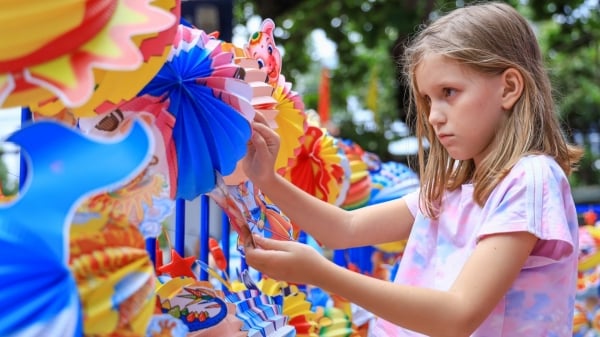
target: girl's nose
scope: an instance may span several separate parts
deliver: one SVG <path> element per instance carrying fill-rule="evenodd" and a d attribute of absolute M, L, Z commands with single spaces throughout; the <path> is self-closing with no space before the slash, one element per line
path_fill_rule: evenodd
<path fill-rule="evenodd" d="M 439 107 L 440 106 L 434 105 L 436 104 L 431 104 L 429 112 L 429 115 L 428 120 L 431 125 L 439 125 L 445 123 L 446 119 L 445 115 Z"/>

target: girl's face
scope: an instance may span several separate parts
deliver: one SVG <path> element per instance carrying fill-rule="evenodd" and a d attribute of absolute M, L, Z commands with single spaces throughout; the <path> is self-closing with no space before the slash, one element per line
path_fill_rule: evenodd
<path fill-rule="evenodd" d="M 506 114 L 501 105 L 501 100 L 503 92 L 502 75 L 493 75 L 481 74 L 453 60 L 438 54 L 428 53 L 415 70 L 415 77 L 418 89 L 418 93 L 428 104 L 428 120 L 441 144 L 448 152 L 451 157 L 457 160 L 466 160 L 473 159 L 476 165 L 492 150 L 491 145 L 495 134 L 506 118 Z"/>

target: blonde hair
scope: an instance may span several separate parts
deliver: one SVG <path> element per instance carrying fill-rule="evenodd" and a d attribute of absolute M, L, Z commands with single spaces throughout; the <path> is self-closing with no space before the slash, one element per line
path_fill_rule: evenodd
<path fill-rule="evenodd" d="M 422 30 L 405 50 L 404 69 L 411 92 L 410 111 L 415 114 L 415 130 L 419 143 L 419 167 L 421 179 L 421 203 L 424 213 L 436 219 L 440 210 L 442 197 L 445 190 L 453 190 L 468 182 L 474 185 L 474 200 L 482 207 L 491 192 L 506 175 L 519 159 L 528 154 L 545 154 L 553 157 L 568 176 L 583 153 L 580 149 L 568 144 L 562 132 L 556 113 L 550 81 L 543 64 L 542 55 L 535 35 L 527 20 L 508 4 L 488 2 L 457 9 L 438 19 Z M 496 148 L 476 168 L 473 160 L 453 160 L 436 137 L 433 129 L 428 122 L 428 105 L 419 94 L 415 77 L 415 70 L 426 53 L 433 53 L 445 56 L 469 67 L 473 70 L 485 74 L 500 74 L 507 69 L 514 68 L 522 74 L 524 83 L 523 91 L 504 124 L 494 137 Z M 429 152 L 425 154 L 422 139 L 429 141 Z"/>

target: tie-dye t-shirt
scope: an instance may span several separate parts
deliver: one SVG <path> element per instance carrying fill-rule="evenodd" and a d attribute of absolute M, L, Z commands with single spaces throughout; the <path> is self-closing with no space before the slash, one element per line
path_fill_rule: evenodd
<path fill-rule="evenodd" d="M 418 191 L 406 196 L 409 208 L 416 219 L 395 279 L 397 283 L 442 290 L 449 289 L 479 241 L 491 234 L 526 231 L 540 238 L 515 282 L 487 319 L 472 335 L 478 337 L 520 336 L 535 337 L 563 337 L 572 336 L 572 321 L 576 286 L 578 230 L 577 216 L 568 181 L 564 173 L 554 160 L 546 156 L 534 155 L 522 158 L 491 194 L 483 207 L 478 206 L 472 197 L 473 186 L 467 184 L 456 190 L 447 192 L 443 200 L 443 211 L 438 220 L 427 219 L 418 209 Z M 382 337 L 391 336 L 422 336 L 424 335 L 406 330 L 380 319 L 373 328 L 370 336 Z"/>

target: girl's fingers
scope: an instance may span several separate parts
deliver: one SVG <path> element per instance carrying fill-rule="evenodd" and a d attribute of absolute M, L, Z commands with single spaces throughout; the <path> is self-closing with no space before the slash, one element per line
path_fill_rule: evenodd
<path fill-rule="evenodd" d="M 258 112 L 256 112 L 254 119 L 254 121 L 262 124 L 267 125 L 268 123 L 266 118 L 262 113 Z"/>
<path fill-rule="evenodd" d="M 275 153 L 278 151 L 279 145 L 279 135 L 272 129 L 266 125 L 258 123 L 253 123 L 253 132 L 251 140 L 257 145 L 260 144 L 262 147 L 263 143 L 270 152 Z M 257 146 L 258 149 L 261 146 Z"/>
<path fill-rule="evenodd" d="M 274 134 L 274 132 L 268 125 L 256 122 L 253 122 L 252 125 L 253 133 L 257 133 L 264 137 L 268 137 Z"/>
<path fill-rule="evenodd" d="M 254 236 L 254 239 L 257 245 L 261 248 L 265 250 L 273 250 L 284 251 L 288 249 L 289 243 L 285 241 L 277 240 L 270 239 L 259 236 Z"/>
<path fill-rule="evenodd" d="M 247 249 L 249 247 L 256 248 L 256 244 L 254 240 L 254 237 L 251 232 L 248 226 L 241 226 L 239 235 L 244 243 L 244 245 Z"/>

